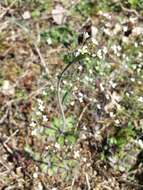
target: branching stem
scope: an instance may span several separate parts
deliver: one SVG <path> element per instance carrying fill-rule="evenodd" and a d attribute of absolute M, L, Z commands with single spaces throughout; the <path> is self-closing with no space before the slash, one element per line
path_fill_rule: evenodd
<path fill-rule="evenodd" d="M 57 85 L 57 89 L 58 101 L 61 113 L 63 122 L 63 125 L 61 131 L 63 133 L 66 127 L 66 120 L 64 110 L 63 108 L 61 95 L 60 91 L 61 83 L 63 76 L 68 69 L 72 64 L 71 61 L 63 70 L 59 76 Z"/>

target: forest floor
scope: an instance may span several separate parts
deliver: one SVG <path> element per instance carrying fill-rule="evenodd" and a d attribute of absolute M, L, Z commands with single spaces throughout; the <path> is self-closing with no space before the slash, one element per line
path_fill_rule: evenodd
<path fill-rule="evenodd" d="M 2 0 L 0 4 L 0 190 L 143 190 L 143 184 L 143 4 L 142 0 L 112 0 L 108 1 L 102 0 L 63 0 L 59 1 L 47 0 Z"/>

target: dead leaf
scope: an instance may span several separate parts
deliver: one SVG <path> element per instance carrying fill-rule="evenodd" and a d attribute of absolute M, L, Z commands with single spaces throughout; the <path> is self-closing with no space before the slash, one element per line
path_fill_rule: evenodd
<path fill-rule="evenodd" d="M 118 93 L 114 91 L 111 95 L 110 93 L 111 101 L 110 103 L 109 101 L 109 103 L 105 105 L 104 110 L 108 113 L 114 109 L 116 107 L 119 111 L 121 109 L 120 104 L 117 102 L 120 102 L 122 98 L 121 97 Z"/>
<path fill-rule="evenodd" d="M 34 84 L 34 82 L 36 79 L 36 78 L 35 74 L 31 71 L 32 72 L 28 72 L 25 76 L 20 79 L 19 84 L 20 86 L 25 88 L 27 91 L 31 91 Z"/>
<path fill-rule="evenodd" d="M 14 95 L 15 91 L 14 85 L 11 84 L 10 81 L 6 80 L 3 82 L 3 86 L 1 88 L 1 92 L 5 95 Z"/>
<path fill-rule="evenodd" d="M 61 25 L 64 21 L 66 11 L 63 7 L 63 6 L 59 4 L 58 3 L 52 11 L 52 16 L 56 24 Z"/>

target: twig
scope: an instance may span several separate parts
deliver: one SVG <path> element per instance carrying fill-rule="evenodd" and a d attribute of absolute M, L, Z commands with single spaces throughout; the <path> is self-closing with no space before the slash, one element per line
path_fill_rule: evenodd
<path fill-rule="evenodd" d="M 8 108 L 2 118 L 0 118 L 0 125 L 2 125 L 7 118 L 7 117 L 9 113 L 9 108 Z"/>
<path fill-rule="evenodd" d="M 73 190 L 74 185 L 76 177 L 74 175 L 73 181 L 72 179 L 72 183 L 70 189 L 71 190 Z"/>
<path fill-rule="evenodd" d="M 89 174 L 85 173 L 86 181 L 88 188 L 88 190 L 91 190 L 90 184 L 89 180 L 88 175 Z"/>
<path fill-rule="evenodd" d="M 49 71 L 46 65 L 46 63 L 40 51 L 40 50 L 35 42 L 32 40 L 32 43 L 35 49 L 35 50 L 37 53 L 40 59 L 42 67 L 44 68 L 46 73 L 49 75 Z M 31 38 L 30 32 L 28 28 L 22 25 L 18 22 L 14 21 L 14 23 L 22 29 L 23 29 L 23 31 L 27 34 L 29 34 L 27 35 Z"/>
<path fill-rule="evenodd" d="M 9 21 L 4 21 L 6 22 L 0 23 L 0 32 L 2 32 L 2 30 L 6 29 L 8 27 Z M 10 50 L 9 49 L 12 49 L 10 48 L 7 50 L 6 51 L 6 52 Z"/>
<path fill-rule="evenodd" d="M 143 20 L 143 16 L 142 16 L 134 9 L 129 9 L 125 7 L 120 3 L 121 9 L 125 12 L 132 13 L 136 15 L 140 20 Z"/>
<path fill-rule="evenodd" d="M 57 88 L 58 101 L 60 109 L 62 116 L 63 123 L 62 132 L 63 133 L 66 127 L 66 120 L 63 108 L 62 104 L 62 100 L 61 96 L 60 89 L 62 78 L 64 74 L 72 64 L 73 63 L 69 63 L 64 69 L 60 75 L 58 79 Z"/>
<path fill-rule="evenodd" d="M 2 160 L 0 160 L 0 164 L 4 166 L 2 167 L 5 167 L 9 172 L 10 170 L 10 168 L 5 164 L 4 164 Z"/>
<path fill-rule="evenodd" d="M 120 183 L 124 183 L 130 186 L 139 188 L 143 188 L 143 185 L 137 183 L 133 181 L 126 180 L 122 179 L 117 179 Z"/>
<path fill-rule="evenodd" d="M 82 112 L 81 112 L 77 122 L 76 129 L 78 128 L 79 124 L 83 117 L 83 116 L 87 109 L 90 103 L 89 103 L 83 108 Z"/>
<path fill-rule="evenodd" d="M 13 150 L 4 142 L 3 143 L 2 139 L 0 139 L 0 142 L 7 153 L 11 155 L 13 154 Z"/>
<path fill-rule="evenodd" d="M 4 142 L 4 143 L 8 143 L 11 139 L 13 137 L 19 132 L 19 129 L 16 130 L 16 131 L 11 134 L 12 135 L 8 137 Z"/>
<path fill-rule="evenodd" d="M 38 55 L 41 61 L 41 63 L 45 69 L 46 72 L 49 76 L 49 71 L 47 67 L 44 59 L 41 53 L 39 48 L 38 47 L 34 42 L 33 44 Z"/>
<path fill-rule="evenodd" d="M 16 0 L 14 0 L 4 11 L 1 15 L 0 13 L 0 19 L 2 19 L 10 8 L 18 1 Z"/>

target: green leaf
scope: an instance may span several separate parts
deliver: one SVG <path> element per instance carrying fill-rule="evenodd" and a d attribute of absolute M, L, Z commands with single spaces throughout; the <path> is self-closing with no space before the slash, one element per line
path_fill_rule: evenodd
<path fill-rule="evenodd" d="M 66 139 L 68 142 L 68 143 L 72 145 L 75 144 L 76 140 L 76 137 L 73 135 L 68 135 L 67 134 Z"/>
<path fill-rule="evenodd" d="M 57 141 L 60 145 L 64 145 L 64 140 L 65 142 L 64 136 L 60 136 Z"/>
<path fill-rule="evenodd" d="M 24 148 L 24 150 L 28 153 L 33 154 L 33 151 L 31 147 L 27 144 L 26 144 Z"/>
<path fill-rule="evenodd" d="M 33 10 L 35 11 L 32 11 L 31 15 L 34 19 L 35 18 L 40 16 L 40 11 L 38 10 Z"/>
<path fill-rule="evenodd" d="M 58 129 L 60 128 L 61 124 L 61 120 L 60 119 L 55 117 L 54 119 L 53 117 L 52 126 L 53 128 Z"/>
<path fill-rule="evenodd" d="M 66 131 L 68 131 L 73 128 L 74 128 L 74 120 L 72 116 L 67 118 L 66 117 L 66 122 L 67 126 Z"/>
<path fill-rule="evenodd" d="M 33 154 L 33 158 L 36 160 L 40 160 L 40 153 L 37 153 L 37 152 Z"/>
<path fill-rule="evenodd" d="M 55 164 L 59 162 L 59 159 L 54 153 L 51 158 L 51 162 L 54 164 L 55 162 Z"/>
<path fill-rule="evenodd" d="M 51 177 L 52 176 L 56 173 L 57 173 L 58 168 L 56 166 L 52 166 L 52 167 L 48 169 L 48 173 Z"/>
<path fill-rule="evenodd" d="M 48 171 L 48 165 L 46 164 L 42 164 L 41 163 L 40 168 L 44 174 L 45 173 Z"/>
<path fill-rule="evenodd" d="M 47 128 L 44 130 L 44 134 L 48 136 L 54 136 L 55 137 L 56 136 L 56 132 L 57 132 L 55 129 L 51 128 Z"/>
<path fill-rule="evenodd" d="M 109 140 L 109 144 L 113 145 L 117 144 L 117 141 L 115 137 L 111 137 Z"/>
<path fill-rule="evenodd" d="M 62 25 L 64 26 L 59 26 L 53 27 L 50 29 L 46 31 L 44 31 L 41 33 L 41 37 L 46 40 L 50 37 L 51 38 L 54 45 L 58 45 L 56 44 L 61 43 L 65 45 L 70 45 L 74 44 L 72 45 L 76 44 L 77 36 L 76 32 L 71 29 L 68 25 Z"/>
<path fill-rule="evenodd" d="M 69 159 L 68 161 L 67 159 L 67 163 L 70 167 L 74 167 L 76 165 L 77 161 L 73 159 Z"/>

